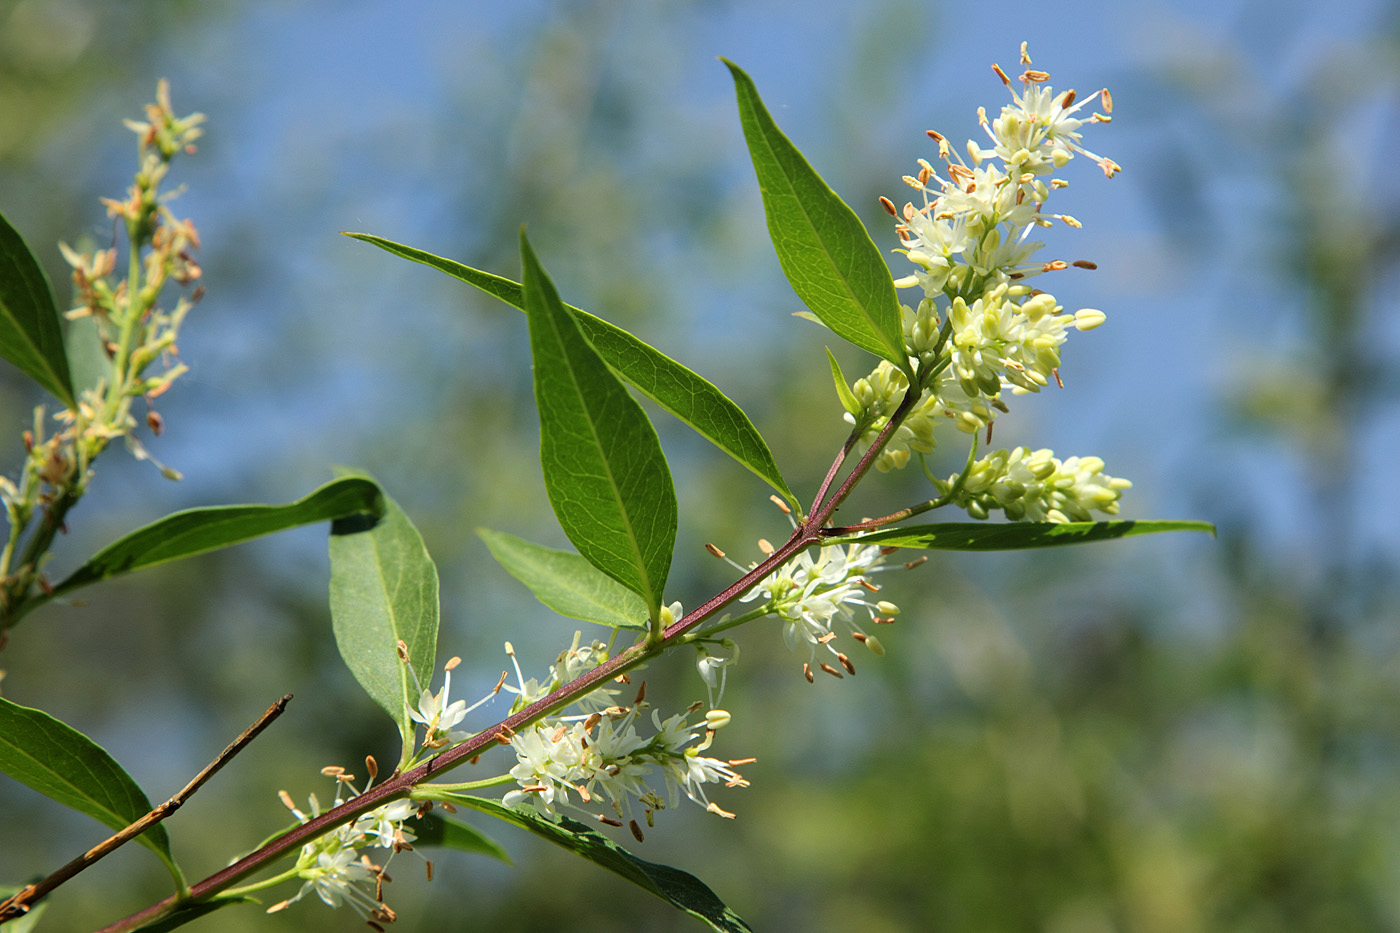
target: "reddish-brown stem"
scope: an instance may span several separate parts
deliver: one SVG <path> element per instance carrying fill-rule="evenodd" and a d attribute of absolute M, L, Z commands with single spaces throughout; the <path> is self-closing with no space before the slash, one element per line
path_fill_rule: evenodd
<path fill-rule="evenodd" d="M 828 500 L 823 498 L 855 439 L 849 439 L 823 483 L 812 512 L 795 530 L 784 544 L 733 583 L 663 631 L 661 640 L 649 648 L 643 640 L 583 675 L 460 744 L 411 770 L 393 775 L 384 782 L 284 834 L 218 872 L 190 887 L 183 897 L 176 894 L 104 928 L 97 933 L 122 933 L 141 927 L 186 905 L 206 900 L 250 874 L 301 847 L 305 843 L 392 800 L 407 795 L 413 787 L 478 756 L 495 744 L 507 743 L 513 734 L 536 720 L 565 707 L 602 684 L 664 651 L 688 632 L 740 596 L 805 547 L 820 543 L 826 523 L 872 465 L 917 398 L 918 388 L 908 391 L 903 401 L 854 468 Z"/>

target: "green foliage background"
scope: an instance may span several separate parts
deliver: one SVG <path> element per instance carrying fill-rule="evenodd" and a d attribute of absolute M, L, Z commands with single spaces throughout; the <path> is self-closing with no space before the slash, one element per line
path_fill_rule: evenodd
<path fill-rule="evenodd" d="M 1397 135 L 1396 11 L 1355 0 L 1321 18 L 1306 6 L 1023 6 L 994 16 L 899 0 L 872 5 L 557 3 L 449 5 L 380 19 L 374 4 L 0 3 L 0 206 L 35 247 L 65 301 L 55 240 L 110 239 L 94 197 L 119 192 L 129 173 L 129 141 L 119 124 L 169 75 L 177 110 L 210 114 L 201 154 L 176 169 L 192 190 L 175 208 L 201 227 L 209 297 L 191 318 L 180 350 L 195 371 L 161 407 L 170 430 L 153 449 L 191 478 L 177 487 L 111 453 L 59 556 L 65 570 L 121 533 L 178 507 L 233 501 L 290 502 L 347 462 L 375 473 L 421 529 L 443 577 L 442 656 L 462 655 L 464 695 L 494 684 L 507 637 L 538 672 L 573 634 L 495 565 L 471 529 L 483 525 L 562 545 L 542 492 L 523 317 L 455 283 L 335 234 L 364 229 L 512 276 L 522 220 L 566 300 L 627 327 L 710 378 L 750 411 L 798 493 L 808 495 L 843 432 L 816 328 L 785 316 L 797 308 L 768 246 L 721 53 L 752 73 L 777 119 L 888 250 L 894 243 L 874 196 L 898 194 L 927 128 L 971 136 L 973 107 L 1001 103 L 988 61 L 1010 68 L 1021 39 L 1060 85 L 1113 88 L 1119 117 L 1090 142 L 1127 168 L 1110 184 L 1083 170 L 1071 192 L 1086 234 L 1052 241 L 1102 267 L 1055 288 L 1064 303 L 1103 306 L 1111 323 L 1068 349 L 1066 390 L 1032 400 L 998 428 L 998 440 L 1100 455 L 1135 482 L 1123 517 L 1204 518 L 1221 526 L 1221 540 L 1154 537 L 1060 553 L 936 555 L 918 574 L 886 578 L 905 613 L 853 679 L 806 684 L 776 632 L 744 631 L 720 752 L 759 755 L 750 788 L 725 795 L 733 823 L 686 809 L 664 815 L 637 854 L 696 873 L 758 930 L 1370 930 L 1400 927 L 1400 750 L 1396 511 L 1385 491 L 1396 449 L 1396 184 L 1384 169 Z M 173 848 L 192 876 L 255 844 L 284 818 L 273 791 L 330 795 L 318 767 L 395 757 L 395 730 L 346 673 L 329 638 L 324 530 L 315 528 L 89 590 L 87 608 L 46 607 L 24 622 L 1 657 L 4 694 L 92 734 L 162 800 L 281 693 L 297 694 L 285 718 L 169 822 Z M 398 930 L 694 929 L 694 921 L 567 854 L 489 825 L 517 863 L 444 857 L 430 886 L 410 856 L 394 866 Z M 659 419 L 680 496 L 680 548 L 667 593 L 697 601 L 726 581 L 703 541 L 746 560 L 749 541 L 784 533 L 761 482 Z M 99 827 L 0 781 L 0 882 L 49 871 L 98 839 Z M 134 847 L 65 888 L 44 919 L 50 930 L 79 929 L 119 917 L 166 893 L 158 865 Z M 235 908 L 201 921 L 208 930 L 360 928 L 306 902 L 273 919 Z M 0 464 L 11 469 L 36 394 L 6 368 L 0 380 Z M 702 694 L 688 659 L 647 676 L 678 705 Z M 902 479 L 851 504 L 852 513 L 903 503 Z"/>

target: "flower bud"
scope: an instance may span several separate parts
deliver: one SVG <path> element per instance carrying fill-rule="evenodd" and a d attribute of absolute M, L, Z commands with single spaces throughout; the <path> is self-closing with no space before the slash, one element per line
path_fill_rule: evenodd
<path fill-rule="evenodd" d="M 717 730 L 728 724 L 732 719 L 731 714 L 721 709 L 709 710 L 705 715 L 706 727 L 711 730 Z"/>

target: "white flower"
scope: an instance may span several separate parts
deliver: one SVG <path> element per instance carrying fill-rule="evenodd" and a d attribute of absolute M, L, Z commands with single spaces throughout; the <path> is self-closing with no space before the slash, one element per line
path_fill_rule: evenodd
<path fill-rule="evenodd" d="M 1128 480 L 1103 474 L 1104 462 L 1098 457 L 1072 457 L 1060 462 L 1048 448 L 1034 451 L 1026 446 L 1010 450 L 996 450 L 982 457 L 967 472 L 961 488 L 953 501 L 976 518 L 986 518 L 991 510 L 1000 509 L 1012 520 L 1064 522 L 1093 520 L 1093 510 L 1108 515 L 1117 514 L 1122 491 L 1132 486 Z M 939 484 L 945 494 L 953 488 L 957 479 L 956 475 Z"/>
<path fill-rule="evenodd" d="M 861 631 L 852 618 L 857 607 L 867 607 L 872 618 L 880 614 L 877 605 L 866 598 L 875 587 L 865 578 L 879 569 L 885 555 L 878 545 L 832 545 L 832 546 L 805 551 L 758 583 L 741 601 L 765 598 L 770 604 L 770 611 L 782 620 L 784 641 L 791 651 L 805 645 L 812 657 L 820 644 L 838 658 L 842 656 L 833 643 L 835 639 L 834 624 L 840 622 L 855 632 Z"/>
<path fill-rule="evenodd" d="M 461 731 L 452 731 L 452 727 L 463 721 L 469 711 L 465 700 L 458 700 L 449 704 L 447 700 L 450 688 L 450 666 L 445 672 L 444 685 L 436 696 L 426 689 L 421 692 L 418 708 L 407 711 L 410 719 L 425 726 L 424 748 L 440 748 L 469 738 L 472 733 Z"/>
<path fill-rule="evenodd" d="M 736 663 L 739 655 L 738 645 L 730 639 L 725 639 L 719 644 L 730 653 L 726 658 L 712 652 L 713 645 L 698 645 L 697 670 L 706 685 L 709 704 L 712 709 L 722 701 L 725 686 L 727 681 L 728 667 Z"/>
<path fill-rule="evenodd" d="M 395 848 L 413 842 L 416 837 L 414 833 L 402 826 L 403 821 L 413 817 L 417 807 L 408 799 L 401 799 L 382 806 L 356 819 L 351 825 L 351 832 L 364 837 L 364 844 L 386 848 Z"/>

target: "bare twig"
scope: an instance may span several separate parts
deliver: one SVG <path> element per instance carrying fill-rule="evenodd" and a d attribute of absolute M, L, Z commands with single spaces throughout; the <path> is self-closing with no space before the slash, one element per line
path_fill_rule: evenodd
<path fill-rule="evenodd" d="M 115 834 L 40 881 L 26 886 L 0 903 L 0 924 L 28 913 L 38 900 L 100 859 L 171 815 L 206 782 L 279 716 L 293 696 L 287 693 L 272 705 L 176 794 Z"/>

